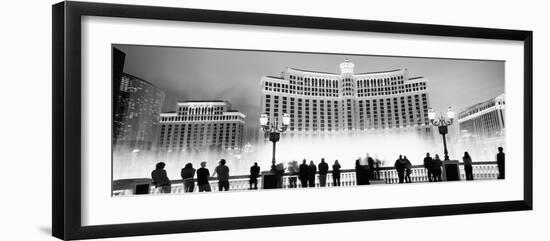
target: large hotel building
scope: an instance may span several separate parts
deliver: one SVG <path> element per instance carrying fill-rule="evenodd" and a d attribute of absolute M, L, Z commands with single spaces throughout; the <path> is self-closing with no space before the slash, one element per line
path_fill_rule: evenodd
<path fill-rule="evenodd" d="M 501 95 L 481 103 L 476 104 L 460 112 L 458 116 L 459 129 L 462 137 L 479 142 L 500 142 L 504 143 L 505 117 L 505 94 L 501 94 Z"/>
<path fill-rule="evenodd" d="M 176 151 L 216 151 L 242 149 L 243 143 L 243 136 L 245 120 L 245 115 L 235 110 L 231 110 L 231 105 L 228 101 L 222 100 L 203 100 L 199 101 L 186 101 L 177 103 L 177 111 L 169 113 L 160 113 L 160 136 L 158 145 L 161 151 L 165 151 L 169 152 Z"/>
<path fill-rule="evenodd" d="M 340 64 L 340 73 L 330 73 L 292 68 L 285 68 L 280 76 L 266 76 L 261 79 L 262 96 L 261 101 L 261 112 L 269 115 L 271 119 L 280 118 L 284 112 L 290 114 L 291 119 L 288 131 L 291 135 L 300 134 L 333 133 L 354 133 L 384 131 L 408 131 L 431 137 L 433 132 L 429 124 L 428 115 L 429 101 L 427 89 L 427 79 L 422 77 L 410 77 L 406 69 L 400 69 L 387 71 L 360 73 L 354 73 L 354 63 L 347 61 Z"/>

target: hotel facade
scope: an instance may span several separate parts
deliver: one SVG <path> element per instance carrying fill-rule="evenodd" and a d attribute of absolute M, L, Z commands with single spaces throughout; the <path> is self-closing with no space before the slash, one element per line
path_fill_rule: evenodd
<path fill-rule="evenodd" d="M 478 153 L 483 156 L 485 152 L 494 153 L 497 147 L 505 145 L 505 94 L 501 94 L 501 95 L 486 101 L 471 106 L 460 112 L 458 116 L 459 129 L 462 141 L 469 144 L 469 146 L 473 151 Z"/>
<path fill-rule="evenodd" d="M 280 76 L 266 76 L 261 79 L 262 96 L 261 101 L 261 113 L 267 114 L 271 120 L 278 120 L 284 112 L 290 115 L 290 124 L 287 131 L 291 136 L 304 134 L 363 133 L 386 131 L 414 132 L 423 136 L 433 137 L 433 130 L 429 123 L 428 115 L 429 101 L 427 87 L 427 79 L 423 77 L 410 77 L 406 68 L 387 71 L 360 73 L 354 73 L 354 63 L 347 60 L 340 64 L 340 73 L 331 73 L 290 68 L 285 68 Z"/>
<path fill-rule="evenodd" d="M 160 114 L 160 135 L 158 145 L 160 151 L 172 152 L 175 151 L 212 151 L 216 152 L 226 150 L 241 150 L 243 146 L 243 139 L 245 119 L 245 115 L 235 110 L 231 109 L 231 103 L 225 100 L 202 100 L 200 101 L 185 101 L 177 103 L 177 111 L 173 112 Z"/>

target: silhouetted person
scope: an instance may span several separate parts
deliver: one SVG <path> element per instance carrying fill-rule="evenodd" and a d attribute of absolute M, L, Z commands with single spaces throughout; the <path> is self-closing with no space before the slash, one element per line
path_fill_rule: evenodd
<path fill-rule="evenodd" d="M 424 158 L 423 163 L 424 167 L 427 169 L 428 177 L 429 182 L 430 182 L 434 181 L 434 177 L 433 170 L 434 169 L 432 165 L 433 164 L 433 160 L 430 156 L 430 153 L 426 153 L 426 157 Z"/>
<path fill-rule="evenodd" d="M 259 176 L 260 172 L 260 168 L 257 163 L 256 161 L 253 166 L 250 169 L 250 179 L 249 183 L 250 185 L 250 189 L 257 189 L 257 179 Z"/>
<path fill-rule="evenodd" d="M 214 176 L 218 175 L 218 190 L 221 191 L 228 191 L 229 189 L 229 168 L 225 165 L 226 163 L 225 159 L 221 159 L 218 166 L 216 167 L 212 176 L 214 177 Z"/>
<path fill-rule="evenodd" d="M 362 178 L 364 186 L 365 185 L 370 185 L 371 173 L 372 167 L 368 164 L 368 160 L 369 159 L 365 158 L 366 159 L 364 163 L 362 163 L 362 172 L 363 178 Z"/>
<path fill-rule="evenodd" d="M 498 179 L 504 179 L 505 177 L 505 154 L 502 147 L 498 147 L 498 154 L 496 155 L 498 170 L 499 172 Z"/>
<path fill-rule="evenodd" d="M 192 163 L 187 163 L 183 169 L 181 171 L 181 175 L 183 183 L 184 188 L 184 192 L 193 192 L 194 188 L 194 180 L 195 170 L 192 165 Z"/>
<path fill-rule="evenodd" d="M 171 193 L 171 183 L 169 179 L 165 170 L 164 169 L 166 165 L 164 162 L 160 162 L 156 164 L 156 168 L 152 171 L 151 176 L 153 181 L 153 185 L 155 185 L 155 187 L 160 189 L 160 193 Z"/>
<path fill-rule="evenodd" d="M 315 177 L 317 172 L 317 168 L 313 161 L 310 161 L 309 167 L 309 171 L 308 180 L 309 187 L 315 187 Z"/>
<path fill-rule="evenodd" d="M 289 188 L 296 188 L 297 186 L 297 181 L 298 177 L 295 175 L 299 174 L 298 163 L 297 161 L 293 161 L 288 163 L 288 171 L 289 175 L 288 179 L 289 183 Z"/>
<path fill-rule="evenodd" d="M 412 169 L 412 164 L 405 155 L 404 157 L 405 165 L 405 182 L 408 183 L 412 183 L 411 177 Z"/>
<path fill-rule="evenodd" d="M 442 181 L 442 160 L 440 159 L 438 154 L 435 154 L 435 157 L 432 162 L 432 171 L 434 176 L 434 180 L 435 182 Z"/>
<path fill-rule="evenodd" d="M 356 161 L 355 172 L 356 170 L 356 175 L 357 185 L 369 185 L 370 183 L 369 178 L 370 180 L 370 168 L 367 164 L 368 162 L 365 157 L 365 159 L 361 159 L 361 157 L 359 157 Z"/>
<path fill-rule="evenodd" d="M 368 179 L 370 180 L 374 179 L 374 173 L 375 169 L 374 166 L 374 162 L 375 162 L 373 158 L 369 156 L 369 155 L 367 152 L 366 159 L 367 157 L 368 171 Z"/>
<path fill-rule="evenodd" d="M 405 169 L 406 164 L 404 159 L 403 158 L 401 154 L 398 159 L 395 162 L 394 167 L 395 167 L 398 174 L 399 183 L 404 183 Z"/>
<path fill-rule="evenodd" d="M 379 180 L 381 179 L 380 174 L 380 172 L 381 162 L 379 158 L 375 156 L 374 161 L 374 167 L 375 173 L 374 171 L 375 175 L 374 178 L 375 180 Z"/>
<path fill-rule="evenodd" d="M 206 162 L 202 161 L 200 165 L 201 165 L 201 169 L 200 167 L 196 172 L 197 176 L 197 183 L 199 191 L 200 192 L 209 192 L 211 191 L 211 187 L 208 180 L 210 176 L 210 172 L 209 171 L 206 167 Z"/>
<path fill-rule="evenodd" d="M 472 159 L 471 158 L 468 152 L 464 152 L 463 160 L 465 173 L 466 175 L 466 180 L 474 180 L 473 175 Z"/>
<path fill-rule="evenodd" d="M 326 186 L 326 182 L 328 171 L 329 168 L 327 163 L 326 163 L 324 158 L 322 158 L 321 161 L 318 166 L 319 172 L 319 180 L 321 188 Z"/>
<path fill-rule="evenodd" d="M 341 184 L 340 180 L 341 172 L 340 170 L 341 166 L 338 162 L 338 160 L 335 160 L 334 164 L 332 166 L 332 170 L 333 170 L 332 174 L 333 180 L 333 185 L 336 186 L 340 186 Z"/>
<path fill-rule="evenodd" d="M 303 188 L 308 187 L 309 173 L 309 167 L 306 162 L 307 162 L 305 158 L 302 163 L 299 167 L 299 179 Z"/>
<path fill-rule="evenodd" d="M 361 169 L 362 171 L 361 162 L 360 164 L 360 159 L 356 159 L 355 164 L 356 184 L 359 185 L 363 185 L 362 174 Z"/>

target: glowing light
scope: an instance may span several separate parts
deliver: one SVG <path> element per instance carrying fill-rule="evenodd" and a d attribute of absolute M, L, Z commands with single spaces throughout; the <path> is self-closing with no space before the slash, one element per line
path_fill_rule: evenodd
<path fill-rule="evenodd" d="M 428 112 L 428 117 L 430 120 L 434 120 L 436 115 L 435 111 L 431 108 L 430 108 Z"/>
<path fill-rule="evenodd" d="M 449 107 L 447 111 L 447 117 L 450 119 L 454 119 L 455 115 L 455 113 L 453 109 L 451 108 L 453 107 Z"/>
<path fill-rule="evenodd" d="M 260 119 L 260 123 L 262 126 L 266 126 L 268 122 L 268 118 L 267 114 L 261 114 Z"/>
<path fill-rule="evenodd" d="M 282 116 L 283 121 L 283 125 L 286 126 L 290 124 L 290 115 L 287 113 L 283 113 L 283 118 Z"/>

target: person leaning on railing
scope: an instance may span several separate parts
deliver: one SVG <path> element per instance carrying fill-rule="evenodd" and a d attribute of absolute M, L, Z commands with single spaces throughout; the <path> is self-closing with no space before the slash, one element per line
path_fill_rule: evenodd
<path fill-rule="evenodd" d="M 361 172 L 361 167 L 360 160 L 358 157 L 355 162 L 355 169 L 356 185 L 363 185 L 363 176 Z"/>
<path fill-rule="evenodd" d="M 434 169 L 432 165 L 433 164 L 433 160 L 430 156 L 430 153 L 426 153 L 426 157 L 423 160 L 423 164 L 426 169 L 427 169 L 428 181 L 430 182 L 435 181 L 435 177 L 433 173 L 433 169 Z"/>
<path fill-rule="evenodd" d="M 308 177 L 308 181 L 309 187 L 315 187 L 315 177 L 317 172 L 317 168 L 313 161 L 310 161 L 309 168 Z"/>
<path fill-rule="evenodd" d="M 381 164 L 382 164 L 380 159 L 379 158 L 375 156 L 374 160 L 374 164 L 373 169 L 374 167 L 374 175 L 376 175 L 372 178 L 375 180 L 379 180 L 381 179 L 380 170 Z"/>
<path fill-rule="evenodd" d="M 412 183 L 411 177 L 412 169 L 412 164 L 405 155 L 403 158 L 405 162 L 405 182 L 408 183 Z"/>
<path fill-rule="evenodd" d="M 164 162 L 160 162 L 156 164 L 156 168 L 152 171 L 151 176 L 153 181 L 152 184 L 155 185 L 155 188 L 159 188 L 160 193 L 171 193 L 171 183 L 164 168 L 165 168 L 166 164 Z"/>
<path fill-rule="evenodd" d="M 218 166 L 216 167 L 212 176 L 213 177 L 217 175 L 218 175 L 218 187 L 219 191 L 229 191 L 229 168 L 224 164 L 226 164 L 226 160 L 225 159 L 221 159 Z"/>
<path fill-rule="evenodd" d="M 341 175 L 341 171 L 340 170 L 341 166 L 338 162 L 336 159 L 332 167 L 333 169 L 332 175 L 333 179 L 333 185 L 336 186 L 340 186 L 341 184 L 340 179 Z"/>
<path fill-rule="evenodd" d="M 394 166 L 396 169 L 398 175 L 399 183 L 404 183 L 405 172 L 406 166 L 406 162 L 402 155 L 399 155 L 399 158 L 395 161 Z"/>
<path fill-rule="evenodd" d="M 369 180 L 371 180 L 375 179 L 375 175 L 374 162 L 375 162 L 373 158 L 371 157 L 370 156 L 368 152 L 366 155 L 367 164 L 369 168 L 368 172 L 369 174 Z"/>
<path fill-rule="evenodd" d="M 181 174 L 184 188 L 184 192 L 193 192 L 194 188 L 194 180 L 195 170 L 192 165 L 192 163 L 187 163 L 183 169 L 182 167 Z"/>
<path fill-rule="evenodd" d="M 260 168 L 257 163 L 258 162 L 254 162 L 254 164 L 250 169 L 250 178 L 249 183 L 250 187 L 249 188 L 250 190 L 255 189 L 257 189 L 257 183 L 258 183 L 257 179 L 259 176 L 260 172 Z"/>
<path fill-rule="evenodd" d="M 432 170 L 434 177 L 434 182 L 441 182 L 442 180 L 442 160 L 440 159 L 438 154 L 435 154 L 435 158 L 433 159 L 432 160 L 431 167 L 434 169 Z"/>
<path fill-rule="evenodd" d="M 464 152 L 463 161 L 464 165 L 464 169 L 466 178 L 466 180 L 474 180 L 473 175 L 473 173 L 472 160 L 468 152 Z"/>
<path fill-rule="evenodd" d="M 322 158 L 320 163 L 318 164 L 319 176 L 319 182 L 321 187 L 325 187 L 326 185 L 327 176 L 328 172 L 328 164 L 326 163 L 324 158 Z"/>
<path fill-rule="evenodd" d="M 209 183 L 210 172 L 209 171 L 206 167 L 206 161 L 205 163 L 204 161 L 200 163 L 201 167 L 196 171 L 197 175 L 197 183 L 199 191 L 200 192 L 209 192 L 211 191 L 211 187 Z"/>
<path fill-rule="evenodd" d="M 303 159 L 303 163 L 299 166 L 299 179 L 301 183 L 301 187 L 303 188 L 308 187 L 309 173 L 309 167 L 307 164 L 307 163 L 306 159 Z"/>

